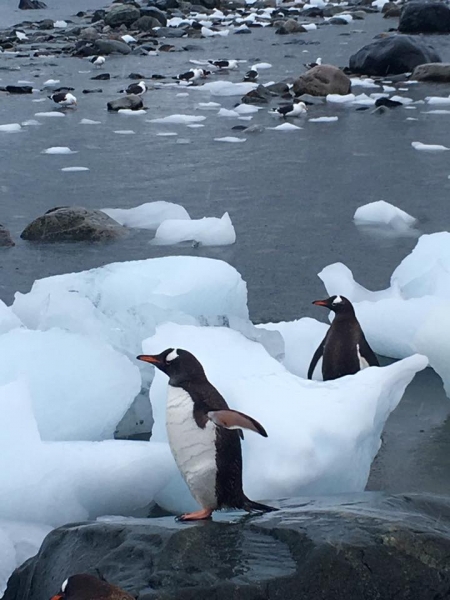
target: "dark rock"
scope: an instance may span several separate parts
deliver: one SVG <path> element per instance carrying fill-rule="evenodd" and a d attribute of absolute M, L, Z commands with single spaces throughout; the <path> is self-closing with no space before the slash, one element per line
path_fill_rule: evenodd
<path fill-rule="evenodd" d="M 365 46 L 356 53 L 350 57 L 349 68 L 353 73 L 371 75 L 378 75 L 382 76 L 390 74 L 399 74 L 413 71 L 415 67 L 421 64 L 435 62 L 442 62 L 435 49 L 420 39 L 411 36 L 395 35 L 380 38 Z"/>
<path fill-rule="evenodd" d="M 323 16 L 329 18 L 327 17 L 332 17 L 336 15 L 337 14 L 342 12 L 342 10 L 339 6 L 335 5 L 328 5 L 323 8 Z"/>
<path fill-rule="evenodd" d="M 152 17 L 158 20 L 159 21 L 161 26 L 167 26 L 167 18 L 165 13 L 160 9 L 156 7 L 146 7 L 142 9 L 141 10 L 141 16 L 147 16 Z"/>
<path fill-rule="evenodd" d="M 52 209 L 29 224 L 21 234 L 21 238 L 30 241 L 56 242 L 69 241 L 90 241 L 94 242 L 114 240 L 126 234 L 128 230 L 99 210 L 91 210 L 80 207 L 62 207 Z"/>
<path fill-rule="evenodd" d="M 31 94 L 33 89 L 32 86 L 24 85 L 8 85 L 4 88 L 8 93 L 13 94 Z"/>
<path fill-rule="evenodd" d="M 275 95 L 281 96 L 289 92 L 289 85 L 283 82 L 277 82 L 279 83 L 274 83 L 263 87 L 270 92 Z"/>
<path fill-rule="evenodd" d="M 44 19 L 38 23 L 38 29 L 41 30 L 50 30 L 54 28 L 54 21 L 51 19 Z"/>
<path fill-rule="evenodd" d="M 99 9 L 94 12 L 93 15 L 91 19 L 91 23 L 95 23 L 103 20 L 106 14 L 106 11 L 103 9 Z"/>
<path fill-rule="evenodd" d="M 161 10 L 164 11 L 177 9 L 181 6 L 178 0 L 151 0 L 148 2 L 148 6 L 155 6 Z"/>
<path fill-rule="evenodd" d="M 445 2 L 408 2 L 404 7 L 401 14 L 398 29 L 401 33 L 409 33 L 413 34 L 420 33 L 450 33 L 450 8 Z"/>
<path fill-rule="evenodd" d="M 138 73 L 130 73 L 128 77 L 129 79 L 136 80 L 141 80 L 146 78 L 142 75 L 143 74 Z"/>
<path fill-rule="evenodd" d="M 15 245 L 10 233 L 1 223 L 0 225 L 0 247 L 11 247 Z"/>
<path fill-rule="evenodd" d="M 381 107 L 392 108 L 396 108 L 400 106 L 403 106 L 402 102 L 397 101 L 384 97 L 383 97 L 376 99 L 375 104 L 375 108 Z"/>
<path fill-rule="evenodd" d="M 95 41 L 96 40 L 100 37 L 100 33 L 93 27 L 86 27 L 80 31 L 79 37 L 82 39 L 91 41 Z"/>
<path fill-rule="evenodd" d="M 288 19 L 288 20 L 280 24 L 279 25 L 275 32 L 277 34 L 283 35 L 295 33 L 302 33 L 308 31 L 299 23 L 293 19 Z"/>
<path fill-rule="evenodd" d="M 18 8 L 22 10 L 27 10 L 46 9 L 47 5 L 43 2 L 39 0 L 20 0 Z"/>
<path fill-rule="evenodd" d="M 103 55 L 108 55 L 113 53 L 117 53 L 125 55 L 130 54 L 131 50 L 129 46 L 125 42 L 117 40 L 95 40 L 94 47 L 96 51 L 95 53 Z"/>
<path fill-rule="evenodd" d="M 262 85 L 258 85 L 256 89 L 252 90 L 245 95 L 241 98 L 241 102 L 245 104 L 266 104 L 275 96 L 266 87 Z"/>
<path fill-rule="evenodd" d="M 100 75 L 94 76 L 89 79 L 94 80 L 98 80 L 103 81 L 110 80 L 111 77 L 109 73 L 101 73 Z"/>
<path fill-rule="evenodd" d="M 387 9 L 384 13 L 383 18 L 397 18 L 400 16 L 401 12 L 401 7 L 395 5 L 390 8 Z"/>
<path fill-rule="evenodd" d="M 446 83 L 450 82 L 450 63 L 430 63 L 428 64 L 420 65 L 414 69 L 411 78 L 412 80 L 423 81 L 428 81 L 440 83 Z"/>
<path fill-rule="evenodd" d="M 100 88 L 97 88 L 93 89 L 83 89 L 82 92 L 84 94 L 98 93 L 102 93 L 104 91 Z"/>
<path fill-rule="evenodd" d="M 96 522 L 67 525 L 53 531 L 46 537 L 38 554 L 16 570 L 10 579 L 3 600 L 48 600 L 55 591 L 55 586 L 71 574 L 82 572 L 99 575 L 142 600 L 279 600 L 445 600 L 450 588 L 448 557 L 450 550 L 450 500 L 444 497 L 422 494 L 388 496 L 381 493 L 364 493 L 341 497 L 282 502 L 287 509 L 260 517 L 239 516 L 228 513 L 214 515 L 214 521 L 191 524 L 176 524 L 171 516 L 149 519 L 118 519 L 111 522 Z"/>
<path fill-rule="evenodd" d="M 303 102 L 307 105 L 317 105 L 324 104 L 326 101 L 324 97 L 314 96 L 313 96 L 309 94 L 303 94 L 297 97 L 298 100 Z"/>
<path fill-rule="evenodd" d="M 107 107 L 108 111 L 116 112 L 122 109 L 139 110 L 143 108 L 143 103 L 142 99 L 138 96 L 133 94 L 129 94 L 118 99 L 107 103 Z"/>
<path fill-rule="evenodd" d="M 140 10 L 131 4 L 113 4 L 108 11 L 106 11 L 104 18 L 106 25 L 113 27 L 119 27 L 122 25 L 130 25 L 140 18 Z"/>
<path fill-rule="evenodd" d="M 336 25 L 347 25 L 349 24 L 347 20 L 343 18 L 338 16 L 333 16 L 328 22 L 329 24 Z"/>
<path fill-rule="evenodd" d="M 152 31 L 156 27 L 160 27 L 161 23 L 153 17 L 149 16 L 142 16 L 136 21 L 132 24 L 132 29 L 137 30 L 141 32 L 145 32 Z"/>
<path fill-rule="evenodd" d="M 313 6 L 308 8 L 301 11 L 301 15 L 305 17 L 309 17 L 313 18 L 318 17 L 323 17 L 323 11 L 321 8 Z"/>
<path fill-rule="evenodd" d="M 345 95 L 351 92 L 351 82 L 349 77 L 336 67 L 331 65 L 318 65 L 304 73 L 294 82 L 293 91 L 297 95 L 309 94 L 313 96 L 325 96 L 329 94 L 336 94 Z"/>

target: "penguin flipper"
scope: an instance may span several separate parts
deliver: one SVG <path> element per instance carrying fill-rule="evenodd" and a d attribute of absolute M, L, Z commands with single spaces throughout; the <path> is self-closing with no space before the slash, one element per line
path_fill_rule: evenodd
<path fill-rule="evenodd" d="M 267 438 L 267 433 L 260 423 L 251 417 L 241 412 L 229 409 L 222 409 L 224 410 L 208 411 L 207 416 L 215 425 L 229 429 L 239 429 L 237 430 L 247 429 L 251 430 Z"/>
<path fill-rule="evenodd" d="M 322 356 L 323 355 L 324 347 L 327 336 L 326 335 L 316 350 L 313 356 L 310 364 L 308 370 L 307 379 L 311 380 L 315 369 L 317 364 L 319 360 Z"/>

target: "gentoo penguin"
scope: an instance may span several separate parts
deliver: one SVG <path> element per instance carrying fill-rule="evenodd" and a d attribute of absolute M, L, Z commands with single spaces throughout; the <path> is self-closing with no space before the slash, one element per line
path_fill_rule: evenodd
<path fill-rule="evenodd" d="M 201 68 L 195 68 L 180 74 L 172 78 L 181 81 L 190 83 L 193 83 L 205 77 L 211 72 Z"/>
<path fill-rule="evenodd" d="M 144 81 L 140 81 L 139 83 L 133 83 L 129 85 L 125 91 L 127 95 L 128 94 L 140 95 L 144 94 L 147 91 L 147 87 Z"/>
<path fill-rule="evenodd" d="M 257 70 L 254 67 L 245 73 L 243 80 L 245 82 L 254 82 L 258 80 L 259 74 Z"/>
<path fill-rule="evenodd" d="M 229 409 L 225 400 L 215 387 L 208 381 L 201 363 L 187 350 L 170 348 L 157 355 L 139 355 L 138 359 L 152 364 L 169 376 L 166 415 L 166 422 L 169 444 L 177 465 L 193 496 L 202 507 L 199 511 L 183 515 L 177 520 L 186 521 L 208 519 L 214 510 L 225 508 L 232 508 L 265 512 L 277 509 L 249 500 L 244 493 L 242 485 L 242 458 L 240 440 L 242 429 L 249 429 L 267 438 L 265 430 L 256 420 L 240 412 Z"/>
<path fill-rule="evenodd" d="M 228 70 L 237 69 L 238 67 L 238 61 L 236 60 L 208 60 L 208 63 L 214 67 L 219 70 Z"/>
<path fill-rule="evenodd" d="M 65 107 L 71 107 L 77 105 L 77 100 L 75 96 L 68 92 L 56 92 L 47 97 L 52 100 L 59 105 Z"/>
<path fill-rule="evenodd" d="M 347 375 L 354 374 L 369 366 L 380 366 L 377 358 L 367 342 L 356 316 L 352 303 L 345 297 L 336 295 L 324 300 L 316 300 L 313 304 L 326 307 L 335 313 L 335 317 L 325 337 L 314 354 L 308 370 L 308 379 L 312 379 L 313 373 L 319 359 L 323 354 L 322 372 L 324 380 L 332 380 Z"/>
<path fill-rule="evenodd" d="M 90 61 L 93 65 L 99 68 L 104 64 L 106 60 L 105 57 L 101 56 L 95 56 L 91 58 Z"/>
<path fill-rule="evenodd" d="M 319 56 L 319 58 L 317 58 L 315 62 L 307 63 L 304 64 L 304 65 L 308 70 L 313 68 L 322 64 L 322 60 Z"/>
<path fill-rule="evenodd" d="M 59 593 L 53 596 L 50 600 L 135 600 L 133 596 L 118 587 L 89 574 L 76 574 L 71 576 L 62 583 Z"/>
<path fill-rule="evenodd" d="M 282 118 L 294 117 L 298 117 L 303 115 L 308 111 L 304 102 L 297 102 L 292 104 L 284 105 L 270 111 L 269 112 L 273 114 L 277 115 Z"/>

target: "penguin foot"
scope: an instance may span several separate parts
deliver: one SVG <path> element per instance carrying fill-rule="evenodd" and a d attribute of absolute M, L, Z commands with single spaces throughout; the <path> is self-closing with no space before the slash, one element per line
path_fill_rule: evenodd
<path fill-rule="evenodd" d="M 213 511 L 212 509 L 203 509 L 192 513 L 183 514 L 174 518 L 178 522 L 184 522 L 210 519 Z"/>

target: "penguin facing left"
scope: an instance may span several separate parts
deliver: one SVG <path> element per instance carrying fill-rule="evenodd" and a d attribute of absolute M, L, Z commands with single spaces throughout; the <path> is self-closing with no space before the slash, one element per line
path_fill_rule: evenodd
<path fill-rule="evenodd" d="M 308 371 L 308 379 L 312 379 L 315 368 L 321 356 L 323 356 L 322 370 L 323 380 L 332 380 L 347 375 L 354 374 L 369 366 L 379 366 L 378 360 L 368 343 L 357 319 L 352 303 L 345 296 L 334 295 L 327 299 L 314 301 L 314 305 L 323 306 L 334 312 L 335 317 L 325 337 L 313 355 Z"/>
<path fill-rule="evenodd" d="M 91 574 L 75 574 L 66 579 L 62 584 L 59 592 L 50 599 L 52 600 L 135 600 L 134 597 L 117 586 L 108 583 L 92 575 Z"/>
<path fill-rule="evenodd" d="M 249 429 L 267 438 L 267 432 L 255 419 L 235 410 L 231 410 L 219 391 L 208 380 L 202 366 L 195 356 L 186 350 L 170 348 L 157 355 L 139 355 L 137 359 L 154 365 L 169 377 L 166 414 L 166 422 L 169 444 L 176 463 L 189 488 L 192 495 L 201 506 L 201 510 L 178 517 L 180 521 L 202 520 L 210 518 L 213 511 L 225 508 L 243 509 L 250 512 L 266 512 L 278 509 L 249 500 L 243 492 L 241 443 L 242 429 Z"/>

